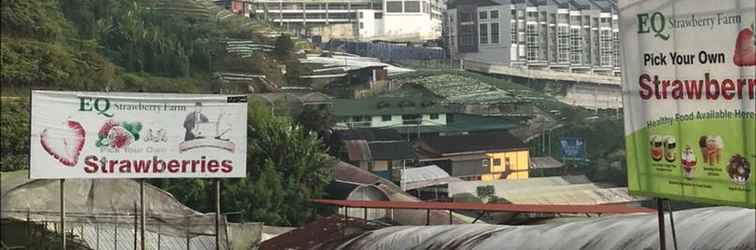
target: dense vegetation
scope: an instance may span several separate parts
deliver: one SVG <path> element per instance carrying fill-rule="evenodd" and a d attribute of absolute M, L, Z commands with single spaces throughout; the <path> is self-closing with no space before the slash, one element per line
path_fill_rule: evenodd
<path fill-rule="evenodd" d="M 220 83 L 213 80 L 213 72 L 226 72 L 264 74 L 270 80 L 278 83 L 299 78 L 292 74 L 283 75 L 277 65 L 281 62 L 295 73 L 302 70 L 296 58 L 294 42 L 288 37 L 279 38 L 274 53 L 258 53 L 245 58 L 225 53 L 222 41 L 226 39 L 250 39 L 270 44 L 274 43 L 251 30 L 200 15 L 188 15 L 163 11 L 165 4 L 183 1 L 112 0 L 3 0 L 0 6 L 2 10 L 1 57 L 2 109 L 0 116 L 0 128 L 3 136 L 0 171 L 9 171 L 27 168 L 29 145 L 29 112 L 28 89 L 35 89 L 188 92 L 208 93 L 218 91 Z M 317 212 L 309 203 L 308 199 L 321 197 L 323 188 L 332 178 L 333 162 L 325 153 L 316 136 L 290 119 L 272 116 L 255 103 L 250 103 L 249 125 L 248 158 L 248 178 L 223 181 L 223 212 L 241 212 L 245 221 L 258 221 L 274 225 L 299 225 L 313 218 Z M 178 179 L 174 180 L 154 180 L 153 183 L 173 193 L 181 202 L 201 211 L 213 211 L 213 182 L 201 179 Z"/>

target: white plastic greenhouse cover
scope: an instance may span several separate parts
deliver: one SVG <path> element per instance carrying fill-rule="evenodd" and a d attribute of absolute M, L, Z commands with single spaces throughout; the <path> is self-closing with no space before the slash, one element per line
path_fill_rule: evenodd
<path fill-rule="evenodd" d="M 431 226 L 403 226 L 389 227 L 369 232 L 338 242 L 332 242 L 320 247 L 324 249 L 595 249 L 599 250 L 612 249 L 659 249 L 657 218 L 655 214 L 634 215 L 613 216 L 573 222 L 526 226 L 484 225 L 478 224 Z M 727 207 L 714 207 L 680 211 L 674 213 L 678 249 L 756 249 L 756 210 Z M 674 249 L 667 215 L 667 249 Z"/>

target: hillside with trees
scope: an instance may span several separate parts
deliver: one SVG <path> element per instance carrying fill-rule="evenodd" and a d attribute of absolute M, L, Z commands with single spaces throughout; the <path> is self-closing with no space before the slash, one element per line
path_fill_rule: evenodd
<path fill-rule="evenodd" d="M 295 73 L 300 66 L 293 52 L 296 43 L 286 35 L 278 39 L 270 36 L 271 28 L 221 10 L 210 1 L 86 0 L 4 0 L 0 5 L 2 13 L 0 88 L 2 92 L 2 111 L 0 117 L 2 139 L 1 172 L 28 168 L 29 136 L 29 89 L 106 91 L 196 93 L 238 92 L 233 88 L 224 88 L 224 83 L 216 79 L 215 72 L 229 72 L 265 75 L 270 81 L 282 83 L 299 77 L 283 74 L 277 65 L 284 64 Z M 299 225 L 313 218 L 319 212 L 309 206 L 309 199 L 321 197 L 323 188 L 332 178 L 333 162 L 325 153 L 316 136 L 289 118 L 275 117 L 251 102 L 248 129 L 248 157 L 247 178 L 223 181 L 223 212 L 241 212 L 245 221 L 258 221 L 274 225 Z M 152 183 L 171 192 L 182 202 L 200 211 L 212 211 L 211 182 L 203 179 L 174 179 L 170 180 L 153 180 Z M 277 46 L 275 51 L 255 53 L 247 57 L 227 53 L 223 43 L 229 40 L 242 40 Z"/>

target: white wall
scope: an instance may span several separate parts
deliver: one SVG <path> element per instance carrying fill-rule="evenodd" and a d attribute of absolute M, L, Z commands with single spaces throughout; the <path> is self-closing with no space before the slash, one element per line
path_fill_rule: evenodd
<path fill-rule="evenodd" d="M 371 120 L 371 127 L 382 127 L 401 126 L 402 124 L 402 119 L 401 115 L 392 115 L 390 121 L 384 121 L 382 120 L 382 116 L 373 116 Z"/>
<path fill-rule="evenodd" d="M 430 114 L 426 114 L 422 115 L 422 125 L 433 126 L 440 126 L 445 125 L 447 124 L 446 115 L 447 114 L 440 113 L 442 114 L 438 114 L 438 118 L 436 119 L 431 119 Z"/>

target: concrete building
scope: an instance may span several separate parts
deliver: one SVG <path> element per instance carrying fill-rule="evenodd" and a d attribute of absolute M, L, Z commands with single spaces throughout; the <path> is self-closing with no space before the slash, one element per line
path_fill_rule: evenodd
<path fill-rule="evenodd" d="M 451 54 L 454 58 L 466 59 L 481 62 L 533 69 L 540 69 L 574 73 L 592 73 L 618 76 L 620 72 L 619 64 L 619 40 L 618 17 L 615 0 L 475 0 L 473 1 L 458 1 L 456 5 L 449 6 L 445 20 L 448 25 L 445 31 Z"/>
<path fill-rule="evenodd" d="M 304 35 L 321 35 L 325 41 L 334 38 L 369 40 L 384 40 L 417 41 L 436 39 L 441 37 L 443 14 L 446 8 L 446 0 L 325 0 L 321 1 L 307 0 L 257 0 L 246 5 L 252 15 L 263 18 L 291 30 L 295 30 Z"/>

